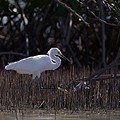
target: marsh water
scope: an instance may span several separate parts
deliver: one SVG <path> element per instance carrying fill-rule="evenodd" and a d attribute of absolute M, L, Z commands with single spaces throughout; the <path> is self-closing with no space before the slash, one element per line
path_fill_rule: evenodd
<path fill-rule="evenodd" d="M 85 112 L 69 113 L 62 112 L 58 113 L 38 113 L 40 112 L 36 113 L 32 112 L 33 113 L 28 112 L 30 113 L 18 113 L 12 112 L 14 113 L 10 112 L 0 112 L 0 120 L 120 120 L 120 111 L 113 111 L 111 112 L 105 112 L 107 113 L 103 112 L 99 113 L 100 112 L 94 113 L 96 112 Z"/>

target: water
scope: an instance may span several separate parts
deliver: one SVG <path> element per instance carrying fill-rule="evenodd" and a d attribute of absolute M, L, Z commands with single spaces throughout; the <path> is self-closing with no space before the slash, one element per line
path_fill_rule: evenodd
<path fill-rule="evenodd" d="M 115 111 L 117 112 L 100 113 L 87 112 L 71 113 L 66 113 L 66 114 L 62 112 L 58 114 L 59 113 L 55 114 L 47 114 L 45 113 L 46 114 L 41 113 L 43 114 L 39 113 L 24 113 L 24 115 L 20 113 L 18 113 L 12 112 L 14 113 L 8 112 L 0 112 L 0 120 L 120 120 L 120 111 Z"/>

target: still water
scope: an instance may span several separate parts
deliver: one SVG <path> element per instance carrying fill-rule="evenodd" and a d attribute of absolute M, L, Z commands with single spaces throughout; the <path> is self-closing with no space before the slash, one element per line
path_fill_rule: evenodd
<path fill-rule="evenodd" d="M 58 114 L 59 113 L 50 114 L 52 113 L 47 114 L 35 113 L 23 113 L 25 114 L 20 113 L 16 112 L 18 113 L 12 112 L 14 113 L 8 112 L 0 112 L 0 120 L 120 120 L 120 111 L 114 111 L 116 112 L 111 111 L 113 112 L 102 113 L 88 112 L 69 113 L 64 113 L 62 112 Z"/>

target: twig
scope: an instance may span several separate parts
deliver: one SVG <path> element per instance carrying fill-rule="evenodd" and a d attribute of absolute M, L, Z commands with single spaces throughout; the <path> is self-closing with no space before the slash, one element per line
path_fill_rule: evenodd
<path fill-rule="evenodd" d="M 75 60 L 77 65 L 79 66 L 77 67 L 81 67 L 81 65 L 75 54 L 71 48 L 69 44 L 67 44 L 67 46 L 74 59 Z"/>
<path fill-rule="evenodd" d="M 105 40 L 106 39 L 105 36 L 105 23 L 103 21 L 101 24 L 102 31 L 101 29 L 102 38 L 101 36 L 102 40 L 102 61 L 105 68 L 106 65 L 106 53 Z M 104 10 L 103 4 L 101 0 L 100 1 L 100 6 L 101 18 L 104 20 L 105 19 Z"/>
<path fill-rule="evenodd" d="M 84 3 L 77 0 L 81 5 L 85 6 L 88 11 L 99 21 L 111 26 L 116 27 L 120 27 L 120 25 L 118 24 L 114 24 L 104 21 L 106 20 L 101 19 L 97 16 L 96 16 L 94 12 L 90 10 L 90 8 L 85 4 Z"/>
<path fill-rule="evenodd" d="M 119 47 L 117 55 L 115 60 L 118 61 L 120 58 L 120 47 Z M 118 37 L 117 38 L 117 42 L 120 38 L 120 31 L 119 29 Z"/>
<path fill-rule="evenodd" d="M 0 52 L 0 56 L 3 55 L 11 55 L 9 54 L 13 55 L 16 55 L 26 57 L 28 56 L 22 53 L 12 52 Z"/>
<path fill-rule="evenodd" d="M 72 26 L 73 22 L 73 15 L 70 11 L 68 14 L 68 15 L 67 19 L 68 17 L 67 22 L 65 29 L 64 30 L 64 34 L 63 38 L 67 39 L 66 40 L 64 43 L 68 48 L 70 52 L 71 53 L 74 60 L 79 67 L 81 67 L 81 65 L 79 61 L 75 55 L 75 54 L 71 47 L 69 43 L 71 34 L 72 27 L 73 25 Z"/>
<path fill-rule="evenodd" d="M 19 1 L 15 0 L 16 4 L 20 11 L 21 16 L 24 26 L 25 33 L 26 43 L 26 53 L 29 57 L 29 42 L 27 30 L 27 26 L 26 28 L 27 25 L 25 21 L 25 19 L 27 19 L 25 16 L 24 11 L 21 7 Z"/>
<path fill-rule="evenodd" d="M 59 0 L 56 0 L 57 2 L 58 3 L 69 11 L 71 12 L 82 20 L 86 26 L 87 25 L 89 28 L 89 23 L 84 20 L 82 16 L 81 16 L 74 10 L 70 7 L 68 6 L 64 3 Z"/>
<path fill-rule="evenodd" d="M 36 34 L 35 32 L 36 38 L 36 40 L 40 41 L 39 42 L 40 48 L 42 52 L 43 50 L 43 46 L 41 41 L 40 34 L 42 29 L 45 24 L 46 20 L 49 15 L 49 12 L 52 7 L 52 5 L 54 1 L 55 0 L 51 0 L 49 4 L 48 3 L 49 8 L 48 6 L 44 13 L 44 15 L 42 19 L 44 19 L 40 22 L 39 23 L 40 20 L 38 18 L 38 24 L 36 29 L 35 27 L 36 30 Z M 34 43 L 35 39 L 34 41 L 34 38 L 32 42 Z"/>

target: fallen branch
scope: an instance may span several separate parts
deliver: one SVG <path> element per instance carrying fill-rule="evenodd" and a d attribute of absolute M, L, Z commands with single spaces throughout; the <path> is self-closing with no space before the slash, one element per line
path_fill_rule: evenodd
<path fill-rule="evenodd" d="M 116 74 L 116 76 L 113 74 L 109 75 L 103 75 L 97 78 L 91 78 L 92 81 L 96 81 L 105 80 L 114 79 L 115 76 L 115 79 L 119 79 L 120 78 L 120 74 Z M 78 81 L 88 81 L 88 78 L 90 77 L 84 77 L 84 78 L 77 80 L 76 79 L 76 83 Z"/>

